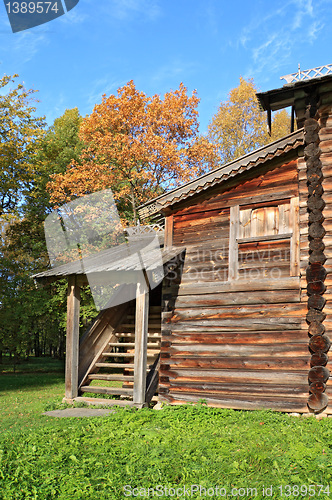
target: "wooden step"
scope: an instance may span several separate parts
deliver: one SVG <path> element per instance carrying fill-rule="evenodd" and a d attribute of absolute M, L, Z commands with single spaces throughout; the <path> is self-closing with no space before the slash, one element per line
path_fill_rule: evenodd
<path fill-rule="evenodd" d="M 162 309 L 160 305 L 156 306 L 151 306 L 149 307 L 149 311 L 152 313 L 157 313 L 157 312 L 161 313 L 161 309 Z"/>
<path fill-rule="evenodd" d="M 83 402 L 89 405 L 115 406 L 125 407 L 126 406 L 132 406 L 139 407 L 136 405 L 134 405 L 132 401 L 126 400 L 107 399 L 90 397 L 85 397 L 79 396 L 75 398 L 74 399 L 75 402 Z"/>
<path fill-rule="evenodd" d="M 135 346 L 135 342 L 115 342 L 113 343 L 108 343 L 109 347 L 130 347 L 134 348 Z M 156 348 L 157 344 L 157 342 L 152 342 L 147 344 L 147 348 Z"/>
<path fill-rule="evenodd" d="M 156 305 L 158 306 L 149 306 L 149 314 L 156 314 L 161 313 L 162 309 L 161 305 Z M 128 314 L 136 315 L 135 314 L 135 306 L 128 308 Z"/>
<path fill-rule="evenodd" d="M 98 362 L 94 365 L 98 368 L 117 368 L 130 369 L 134 369 L 134 363 L 112 363 L 102 362 Z"/>
<path fill-rule="evenodd" d="M 113 342 L 115 343 L 110 342 L 108 345 L 110 346 L 108 347 L 135 347 L 135 343 L 133 342 Z"/>
<path fill-rule="evenodd" d="M 134 353 L 124 353 L 108 352 L 104 352 L 103 351 L 102 356 L 109 357 L 121 357 L 125 358 L 125 357 L 129 358 L 129 357 L 133 358 L 135 355 Z"/>
<path fill-rule="evenodd" d="M 161 323 L 160 321 L 158 322 L 149 322 L 148 324 L 148 328 L 151 329 L 159 329 L 159 331 L 161 327 Z M 125 323 L 121 324 L 121 328 L 130 329 L 135 329 L 135 324 L 133 320 L 133 323 Z"/>
<path fill-rule="evenodd" d="M 134 363 L 111 363 L 103 362 L 99 362 L 95 364 L 95 367 L 100 368 L 120 368 L 128 370 L 133 370 L 134 368 Z M 149 365 L 148 364 L 147 369 L 151 369 L 153 365 Z"/>
<path fill-rule="evenodd" d="M 124 358 L 134 358 L 136 354 L 132 353 L 115 353 L 105 352 L 101 354 L 103 357 Z M 159 354 L 160 350 L 161 349 L 153 349 L 155 350 L 150 349 L 148 350 L 147 351 L 147 358 L 152 358 Z"/>
<path fill-rule="evenodd" d="M 89 379 L 87 380 L 97 380 L 114 381 L 129 382 L 133 382 L 134 380 L 134 376 L 129 376 L 118 374 L 120 375 L 102 374 L 97 373 L 95 374 L 89 374 L 87 378 Z"/>
<path fill-rule="evenodd" d="M 83 392 L 89 392 L 98 394 L 121 395 L 132 395 L 133 393 L 133 389 L 127 388 L 118 388 L 108 387 L 96 386 L 92 386 L 88 385 L 90 386 L 83 386 L 79 389 Z"/>
<path fill-rule="evenodd" d="M 134 332 L 118 332 L 114 335 L 118 338 L 124 338 L 128 339 L 129 338 L 133 339 L 136 337 L 135 336 Z M 148 339 L 151 340 L 157 340 L 161 338 L 161 330 L 154 332 L 148 332 Z M 117 344 L 122 344 L 122 342 L 118 342 Z"/>

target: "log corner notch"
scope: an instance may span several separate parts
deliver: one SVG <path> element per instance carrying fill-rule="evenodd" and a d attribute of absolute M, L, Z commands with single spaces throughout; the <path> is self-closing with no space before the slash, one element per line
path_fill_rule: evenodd
<path fill-rule="evenodd" d="M 318 112 L 319 102 L 319 95 L 313 91 L 308 94 L 306 101 L 306 109 L 304 125 L 305 146 L 304 153 L 307 171 L 308 194 L 307 207 L 309 218 L 309 263 L 306 271 L 308 302 L 308 312 L 306 318 L 308 323 L 309 347 L 311 355 L 310 364 L 311 368 L 308 374 L 309 390 L 310 394 L 307 403 L 310 410 L 315 413 L 321 412 L 328 406 L 328 398 L 325 393 L 326 385 L 330 373 L 326 366 L 328 359 L 327 353 L 330 347 L 330 340 L 325 334 L 325 326 L 323 325 L 326 315 L 323 311 L 326 301 L 323 295 L 326 289 L 324 282 L 327 274 L 324 264 L 326 260 L 324 252 L 325 246 L 323 240 L 325 235 L 323 210 L 325 206 L 323 195 L 324 190 L 322 185 L 323 179 L 322 164 L 320 159 L 321 151 L 319 144 L 319 116 Z"/>

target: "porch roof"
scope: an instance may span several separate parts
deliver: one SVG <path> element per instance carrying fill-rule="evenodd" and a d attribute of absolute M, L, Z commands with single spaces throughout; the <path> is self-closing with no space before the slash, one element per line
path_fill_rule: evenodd
<path fill-rule="evenodd" d="M 153 247 L 151 250 L 144 239 L 129 245 L 125 243 L 100 252 L 85 258 L 54 267 L 43 272 L 33 275 L 32 278 L 39 281 L 46 281 L 49 279 L 59 279 L 66 276 L 73 275 L 84 275 L 93 273 L 112 272 L 124 272 L 140 271 L 143 269 L 147 271 L 152 271 L 158 268 L 162 263 L 163 265 L 184 251 L 186 247 L 171 247 L 163 248 Z"/>

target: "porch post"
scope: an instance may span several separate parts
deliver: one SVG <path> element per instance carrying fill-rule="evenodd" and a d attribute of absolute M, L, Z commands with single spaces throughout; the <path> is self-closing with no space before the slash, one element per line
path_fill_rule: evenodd
<path fill-rule="evenodd" d="M 79 350 L 79 328 L 80 306 L 80 289 L 77 283 L 77 279 L 76 275 L 71 275 L 68 279 L 67 306 L 67 324 L 66 347 L 66 358 L 65 381 L 65 397 L 68 399 L 72 399 L 78 396 L 78 372 Z"/>
<path fill-rule="evenodd" d="M 145 403 L 146 382 L 147 370 L 147 348 L 148 326 L 149 304 L 149 287 L 146 279 L 146 282 L 138 282 L 136 292 L 136 306 L 135 329 L 135 347 L 134 370 L 134 378 L 133 401 L 134 404 L 140 406 Z"/>

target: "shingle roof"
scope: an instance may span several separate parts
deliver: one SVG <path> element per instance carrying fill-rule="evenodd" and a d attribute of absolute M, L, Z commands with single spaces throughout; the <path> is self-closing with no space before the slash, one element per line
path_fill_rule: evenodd
<path fill-rule="evenodd" d="M 290 151 L 302 146 L 304 142 L 303 129 L 300 129 L 287 136 L 254 151 L 208 173 L 152 200 L 140 206 L 138 210 L 141 218 L 144 219 L 163 210 L 165 208 L 216 185 L 221 183 L 245 171 L 247 171 L 265 162 L 285 154 Z"/>

